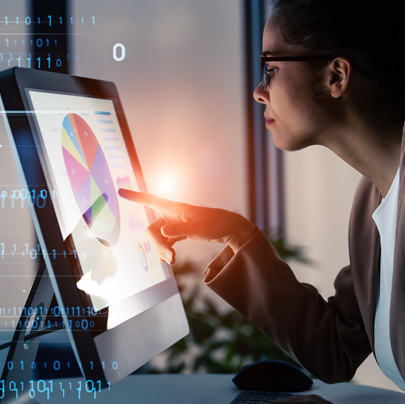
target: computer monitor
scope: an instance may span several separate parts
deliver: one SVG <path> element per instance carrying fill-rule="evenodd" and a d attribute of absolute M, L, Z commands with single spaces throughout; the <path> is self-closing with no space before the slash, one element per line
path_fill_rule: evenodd
<path fill-rule="evenodd" d="M 154 218 L 154 213 L 148 209 L 120 198 L 117 194 L 118 187 L 147 192 L 139 162 L 115 84 L 109 82 L 27 69 L 14 68 L 0 74 L 0 93 L 2 106 L 8 118 L 10 142 L 15 144 L 15 156 L 25 188 L 19 196 L 27 201 L 39 241 L 38 256 L 44 261 L 39 267 L 36 283 L 24 309 L 25 320 L 14 336 L 14 343 L 25 342 L 23 350 L 10 351 L 7 364 L 14 355 L 21 362 L 32 346 L 37 347 L 37 341 L 29 337 L 30 333 L 35 336 L 51 327 L 65 329 L 84 377 L 98 382 L 103 387 L 117 382 L 186 335 L 189 329 L 181 300 L 170 265 L 160 262 L 157 252 L 146 236 L 146 227 Z M 47 313 L 54 292 L 59 306 Z M 11 377 L 5 363 L 0 363 L 3 373 Z M 32 353 L 26 367 L 32 363 Z M 58 367 L 67 366 L 59 362 Z"/>

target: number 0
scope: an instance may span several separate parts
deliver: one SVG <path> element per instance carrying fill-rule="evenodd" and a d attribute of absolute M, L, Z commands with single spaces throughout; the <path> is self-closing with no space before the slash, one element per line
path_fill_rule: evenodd
<path fill-rule="evenodd" d="M 126 55 L 126 50 L 124 45 L 120 43 L 118 43 L 114 45 L 113 50 L 113 56 L 114 60 L 119 62 L 125 59 Z M 121 55 L 119 58 L 117 55 L 117 49 L 120 48 L 121 48 Z"/>

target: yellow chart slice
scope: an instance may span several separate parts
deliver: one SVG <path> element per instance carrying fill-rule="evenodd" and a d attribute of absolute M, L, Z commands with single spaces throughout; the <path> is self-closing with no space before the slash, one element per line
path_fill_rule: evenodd
<path fill-rule="evenodd" d="M 69 121 L 74 132 L 76 136 L 76 139 L 82 151 L 84 150 L 83 145 L 82 145 L 78 130 L 76 124 L 76 123 L 72 114 L 69 114 L 68 117 Z"/>
<path fill-rule="evenodd" d="M 77 150 L 64 127 L 62 127 L 62 144 L 65 149 L 87 170 L 89 170 L 88 169 L 85 163 Z"/>

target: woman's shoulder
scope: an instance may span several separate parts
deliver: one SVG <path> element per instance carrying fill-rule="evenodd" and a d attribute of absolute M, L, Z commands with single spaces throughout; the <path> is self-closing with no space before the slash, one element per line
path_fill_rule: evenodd
<path fill-rule="evenodd" d="M 370 197 L 370 196 L 375 194 L 379 194 L 379 192 L 377 188 L 373 182 L 369 179 L 364 176 L 362 176 L 357 187 L 355 195 L 355 199 L 361 197 L 359 198 L 366 197 Z"/>
<path fill-rule="evenodd" d="M 378 189 L 371 180 L 363 176 L 360 181 L 356 190 L 352 206 L 351 221 L 362 221 L 365 217 L 371 219 L 373 213 L 377 208 L 381 201 L 381 195 Z"/>

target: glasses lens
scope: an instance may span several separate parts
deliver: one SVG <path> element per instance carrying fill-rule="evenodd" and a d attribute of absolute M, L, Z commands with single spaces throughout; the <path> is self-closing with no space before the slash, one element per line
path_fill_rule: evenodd
<path fill-rule="evenodd" d="M 263 91 L 265 91 L 266 90 L 268 86 L 270 81 L 270 77 L 267 71 L 266 70 L 266 64 L 267 63 L 263 62 L 261 64 L 261 71 L 262 75 L 261 80 L 262 78 L 262 83 Z"/>
<path fill-rule="evenodd" d="M 261 80 L 262 78 L 262 83 L 263 91 L 265 91 L 267 87 L 268 83 L 268 78 L 265 70 L 265 66 L 263 64 L 262 69 L 262 75 Z"/>

